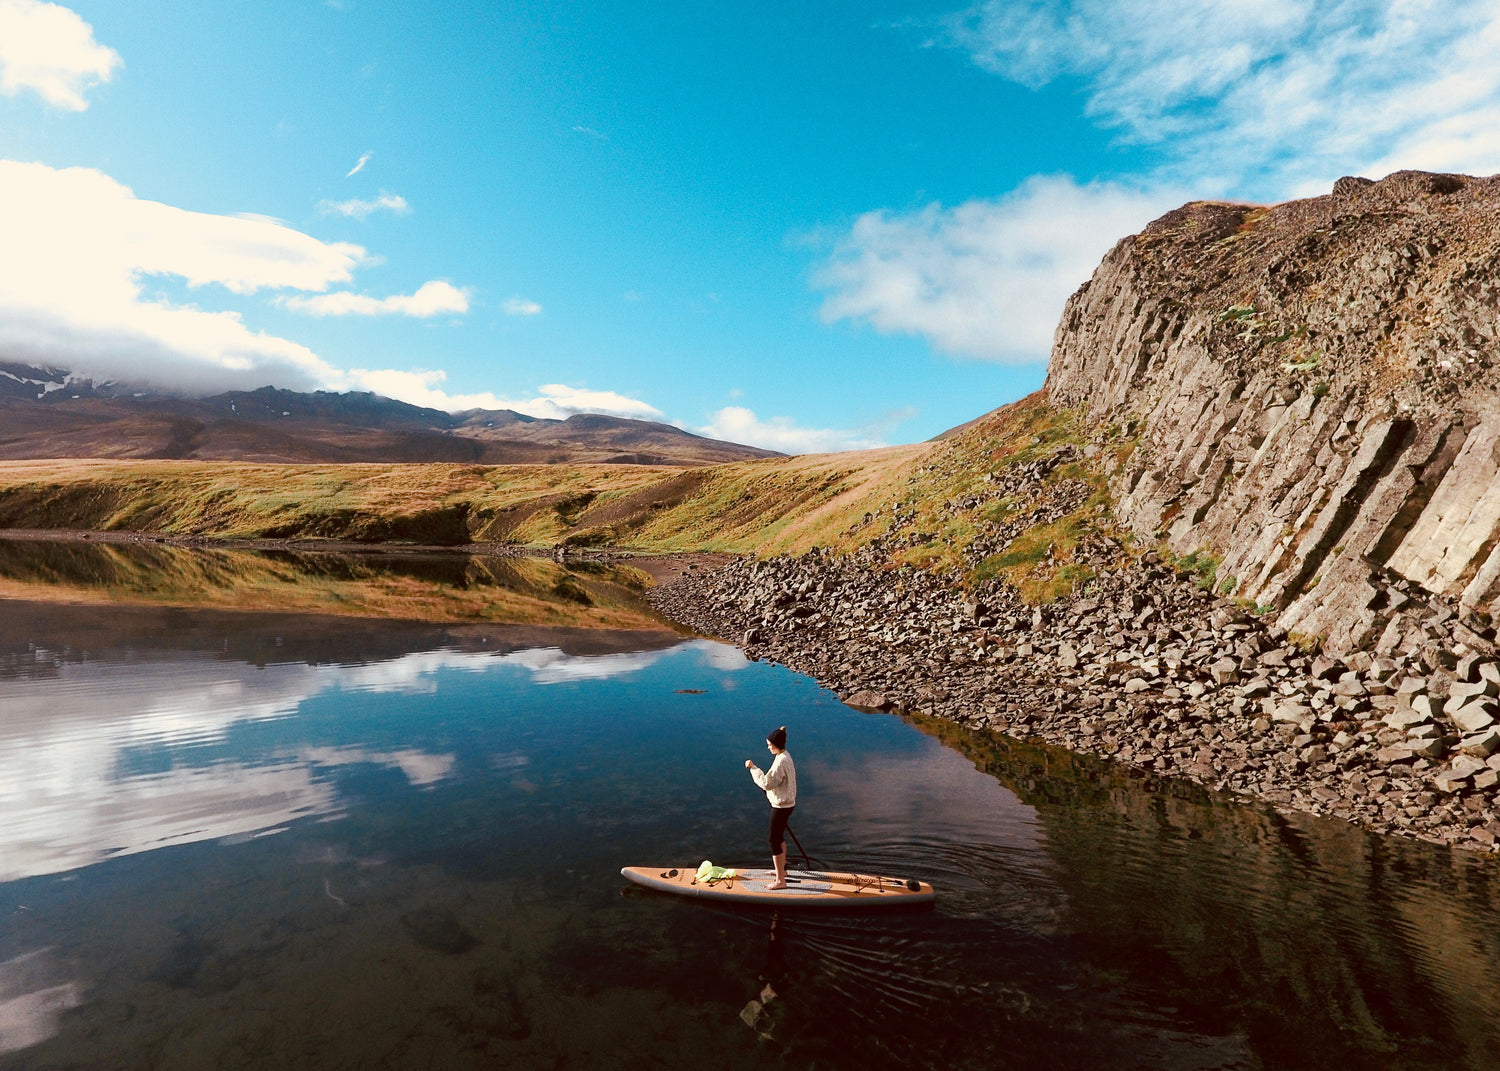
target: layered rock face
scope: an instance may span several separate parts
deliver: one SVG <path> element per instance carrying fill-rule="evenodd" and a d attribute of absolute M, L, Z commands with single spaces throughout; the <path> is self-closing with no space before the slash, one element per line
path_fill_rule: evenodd
<path fill-rule="evenodd" d="M 1220 589 L 1279 610 L 1278 623 L 1289 631 L 1322 638 L 1331 650 L 1420 651 L 1438 624 L 1473 651 L 1494 651 L 1491 617 L 1500 613 L 1500 235 L 1500 180 L 1402 171 L 1380 181 L 1341 178 L 1330 195 L 1272 206 L 1191 203 L 1119 243 L 1067 305 L 1056 335 L 1047 384 L 1053 403 L 1083 408 L 1097 429 L 1137 443 L 1110 473 L 1118 514 L 1142 538 L 1162 538 L 1181 555 L 1205 548 L 1220 557 Z"/>

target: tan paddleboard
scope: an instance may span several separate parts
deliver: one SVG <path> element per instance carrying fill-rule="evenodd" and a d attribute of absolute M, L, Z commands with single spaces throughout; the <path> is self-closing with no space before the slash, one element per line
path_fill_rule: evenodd
<path fill-rule="evenodd" d="M 933 886 L 923 882 L 880 875 L 794 870 L 787 872 L 787 889 L 775 890 L 767 888 L 776 876 L 771 869 L 736 869 L 736 876 L 709 884 L 696 879 L 697 867 L 624 867 L 620 873 L 630 881 L 663 892 L 743 904 L 849 910 L 929 904 L 936 898 Z"/>

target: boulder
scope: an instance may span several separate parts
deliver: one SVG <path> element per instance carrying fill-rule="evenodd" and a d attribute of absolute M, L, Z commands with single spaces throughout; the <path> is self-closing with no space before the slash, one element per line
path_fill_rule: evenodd
<path fill-rule="evenodd" d="M 1459 755 L 1450 764 L 1450 768 L 1455 775 L 1467 778 L 1487 767 L 1484 761 L 1476 757 L 1465 755 Z"/>
<path fill-rule="evenodd" d="M 1316 679 L 1330 681 L 1336 680 L 1343 675 L 1346 670 L 1345 665 L 1340 661 L 1320 653 L 1314 658 L 1311 668 L 1311 675 Z"/>
<path fill-rule="evenodd" d="M 1441 738 L 1410 740 L 1403 746 L 1414 756 L 1429 758 L 1438 758 L 1443 754 L 1444 744 Z"/>
<path fill-rule="evenodd" d="M 1369 679 L 1382 682 L 1388 681 L 1396 674 L 1398 667 L 1395 661 L 1386 657 L 1376 657 L 1369 660 L 1369 667 L 1366 674 Z"/>
<path fill-rule="evenodd" d="M 1427 719 L 1434 718 L 1443 711 L 1443 701 L 1430 695 L 1420 694 L 1412 699 L 1410 706 L 1412 713 L 1422 715 Z"/>
<path fill-rule="evenodd" d="M 1446 770 L 1438 773 L 1432 777 L 1432 784 L 1440 793 L 1451 794 L 1459 791 L 1467 786 L 1467 778 L 1455 775 L 1452 771 Z"/>
<path fill-rule="evenodd" d="M 848 706 L 867 711 L 879 711 L 884 712 L 892 710 L 896 705 L 883 694 L 867 689 L 861 689 L 848 696 L 842 701 Z"/>
<path fill-rule="evenodd" d="M 1425 678 L 1415 677 L 1405 677 L 1400 680 L 1395 692 L 1398 707 L 1409 707 L 1411 703 L 1417 696 L 1426 694 L 1428 686 Z"/>
<path fill-rule="evenodd" d="M 1311 718 L 1312 714 L 1310 708 L 1303 704 L 1292 701 L 1285 701 L 1277 705 L 1272 713 L 1272 720 L 1277 723 L 1290 724 L 1299 724 Z"/>
<path fill-rule="evenodd" d="M 1459 745 L 1460 754 L 1484 759 L 1500 751 L 1500 730 L 1489 728 L 1477 733 L 1470 734 L 1462 739 Z"/>
<path fill-rule="evenodd" d="M 1410 709 L 1404 710 L 1398 709 L 1387 715 L 1383 720 L 1386 725 L 1394 729 L 1405 730 L 1431 721 L 1430 716 Z"/>
<path fill-rule="evenodd" d="M 1350 673 L 1341 678 L 1335 685 L 1333 690 L 1335 695 L 1352 698 L 1368 695 L 1368 690 L 1357 674 Z"/>
<path fill-rule="evenodd" d="M 1500 686 L 1494 682 L 1482 679 L 1475 682 L 1456 681 L 1451 684 L 1449 690 L 1449 698 L 1451 702 L 1460 703 L 1472 698 L 1494 697 L 1500 694 Z"/>
<path fill-rule="evenodd" d="M 1494 715 L 1492 705 L 1476 701 L 1464 705 L 1450 712 L 1449 717 L 1458 728 L 1465 733 L 1475 733 L 1487 728 L 1495 723 L 1496 719 Z"/>

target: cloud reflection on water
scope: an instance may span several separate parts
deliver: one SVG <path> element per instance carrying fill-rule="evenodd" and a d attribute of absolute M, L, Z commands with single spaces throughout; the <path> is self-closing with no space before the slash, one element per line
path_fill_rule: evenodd
<path fill-rule="evenodd" d="M 673 651 L 691 651 L 718 669 L 731 667 L 726 651 L 745 664 L 734 649 L 700 641 L 664 651 L 571 655 L 553 647 L 500 653 L 435 648 L 369 664 L 274 663 L 262 667 L 196 655 L 162 661 L 62 662 L 55 677 L 0 679 L 0 814 L 0 882 L 75 869 L 112 857 L 183 843 L 255 834 L 304 817 L 336 815 L 341 806 L 328 768 L 363 763 L 399 769 L 413 787 L 432 787 L 452 775 L 456 756 L 411 749 L 286 745 L 286 749 L 230 761 L 206 746 L 225 741 L 236 726 L 295 717 L 306 702 L 330 692 L 425 694 L 434 691 L 443 672 L 485 673 L 509 666 L 526 671 L 535 683 L 614 679 L 642 671 Z M 157 760 L 147 769 L 138 769 L 143 754 Z"/>
<path fill-rule="evenodd" d="M 0 1054 L 18 1051 L 57 1035 L 60 1015 L 82 1003 L 81 987 L 77 981 L 55 982 L 61 968 L 49 949 L 43 948 L 0 962 Z"/>

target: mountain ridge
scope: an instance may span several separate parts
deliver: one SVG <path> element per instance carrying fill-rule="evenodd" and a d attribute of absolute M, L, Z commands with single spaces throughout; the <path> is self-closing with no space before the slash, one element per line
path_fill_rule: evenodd
<path fill-rule="evenodd" d="M 298 392 L 270 386 L 192 398 L 110 381 L 90 380 L 53 365 L 0 362 L 0 459 L 84 458 L 229 460 L 268 463 L 397 463 L 706 465 L 782 455 L 768 450 L 704 437 L 667 424 L 599 414 L 576 414 L 562 420 L 535 417 L 509 410 L 472 409 L 455 413 L 414 405 L 369 392 Z"/>

